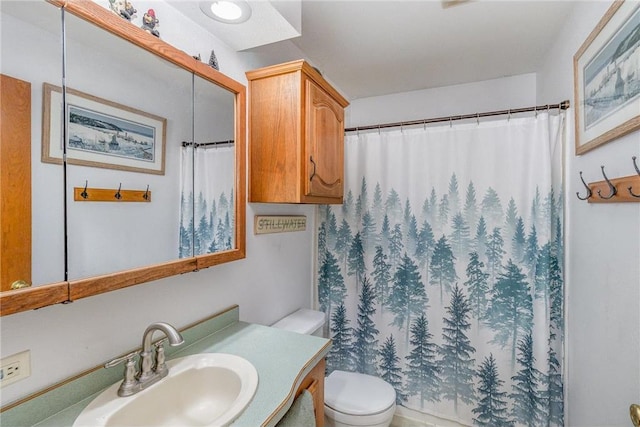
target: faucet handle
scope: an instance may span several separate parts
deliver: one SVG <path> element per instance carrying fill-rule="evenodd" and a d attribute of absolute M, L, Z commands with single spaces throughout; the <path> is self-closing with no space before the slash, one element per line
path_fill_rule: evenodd
<path fill-rule="evenodd" d="M 112 360 L 106 363 L 103 367 L 108 368 L 116 366 L 125 361 L 124 378 L 118 390 L 118 395 L 122 397 L 128 396 L 134 394 L 136 385 L 137 385 L 136 378 L 135 358 L 138 354 L 136 351 Z"/>
<path fill-rule="evenodd" d="M 133 363 L 133 358 L 139 354 L 135 351 L 128 354 L 112 360 L 104 364 L 105 369 L 106 368 L 110 368 L 119 365 L 120 363 L 132 361 Z"/>
<path fill-rule="evenodd" d="M 168 338 L 165 338 L 155 343 L 156 351 L 155 365 L 154 370 L 162 376 L 165 376 L 168 371 L 165 361 L 164 345 Z"/>

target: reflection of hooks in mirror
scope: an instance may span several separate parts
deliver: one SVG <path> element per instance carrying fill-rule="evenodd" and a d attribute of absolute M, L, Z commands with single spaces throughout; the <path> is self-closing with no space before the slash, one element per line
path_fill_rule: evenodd
<path fill-rule="evenodd" d="M 640 170 L 636 162 L 637 157 L 633 155 L 632 159 L 634 167 L 638 176 L 640 176 Z M 630 185 L 628 188 L 628 190 L 631 196 L 635 198 L 640 198 L 640 194 L 635 194 L 632 189 L 634 187 Z"/>
<path fill-rule="evenodd" d="M 118 189 L 119 190 L 115 193 L 114 197 L 119 200 L 122 198 L 121 191 L 121 182 Z"/>
<path fill-rule="evenodd" d="M 80 195 L 85 199 L 89 198 L 88 197 L 87 188 L 88 184 L 88 180 L 86 180 L 85 183 L 84 189 L 82 193 Z"/>
<path fill-rule="evenodd" d="M 604 166 L 601 166 L 601 170 L 607 184 L 610 190 L 610 194 L 607 196 L 603 196 L 600 189 L 599 191 L 598 189 L 598 194 L 601 198 L 606 200 L 610 199 L 617 194 L 617 190 L 615 186 L 614 186 L 606 175 L 604 170 Z"/>
<path fill-rule="evenodd" d="M 590 188 L 587 184 L 583 178 L 582 173 L 582 171 L 579 172 L 580 178 L 587 191 L 587 195 L 584 198 L 580 196 L 579 192 L 576 192 L 576 196 L 577 196 L 579 200 L 586 200 L 590 198 L 592 194 L 592 192 Z"/>

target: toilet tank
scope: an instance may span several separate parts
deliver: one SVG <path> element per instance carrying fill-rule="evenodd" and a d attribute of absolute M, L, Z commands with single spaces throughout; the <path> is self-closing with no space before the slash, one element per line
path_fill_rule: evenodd
<path fill-rule="evenodd" d="M 272 325 L 273 327 L 308 335 L 323 336 L 323 327 L 325 320 L 325 315 L 323 312 L 309 309 L 300 309 L 286 316 Z"/>

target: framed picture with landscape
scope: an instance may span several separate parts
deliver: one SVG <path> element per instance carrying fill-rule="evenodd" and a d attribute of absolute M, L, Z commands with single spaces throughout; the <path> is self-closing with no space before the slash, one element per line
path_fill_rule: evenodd
<path fill-rule="evenodd" d="M 165 168 L 166 119 L 129 107 L 68 88 L 66 88 L 66 110 L 63 115 L 62 89 L 44 82 L 43 89 L 43 122 L 42 161 L 49 163 L 62 163 L 63 145 L 66 141 L 66 163 L 79 165 L 164 175 Z M 63 137 L 63 130 L 65 119 L 67 123 L 67 141 Z"/>
<path fill-rule="evenodd" d="M 640 2 L 617 0 L 611 6 L 574 56 L 575 127 L 575 152 L 579 155 L 640 128 Z"/>

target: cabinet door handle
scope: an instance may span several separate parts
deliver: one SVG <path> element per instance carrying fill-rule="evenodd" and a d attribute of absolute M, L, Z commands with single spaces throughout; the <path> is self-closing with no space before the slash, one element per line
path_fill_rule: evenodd
<path fill-rule="evenodd" d="M 341 180 L 340 178 L 336 179 L 333 183 L 327 183 L 327 182 L 323 180 L 321 176 L 316 174 L 316 164 L 311 155 L 310 157 L 310 162 L 312 163 L 313 167 L 313 171 L 311 175 L 309 180 L 312 181 L 314 177 L 318 176 L 317 177 L 320 181 L 325 187 L 332 187 L 336 185 L 340 184 Z"/>
<path fill-rule="evenodd" d="M 632 404 L 631 406 L 630 404 L 630 418 L 631 416 L 632 423 L 635 427 L 639 427 L 640 425 L 640 405 L 636 404 Z"/>
<path fill-rule="evenodd" d="M 310 156 L 310 162 L 312 163 L 313 167 L 313 171 L 311 175 L 309 180 L 312 181 L 316 174 L 316 163 L 314 161 L 312 156 Z"/>
<path fill-rule="evenodd" d="M 15 290 L 20 289 L 31 287 L 31 283 L 28 282 L 24 280 L 17 280 L 13 282 L 11 286 L 11 290 Z"/>

